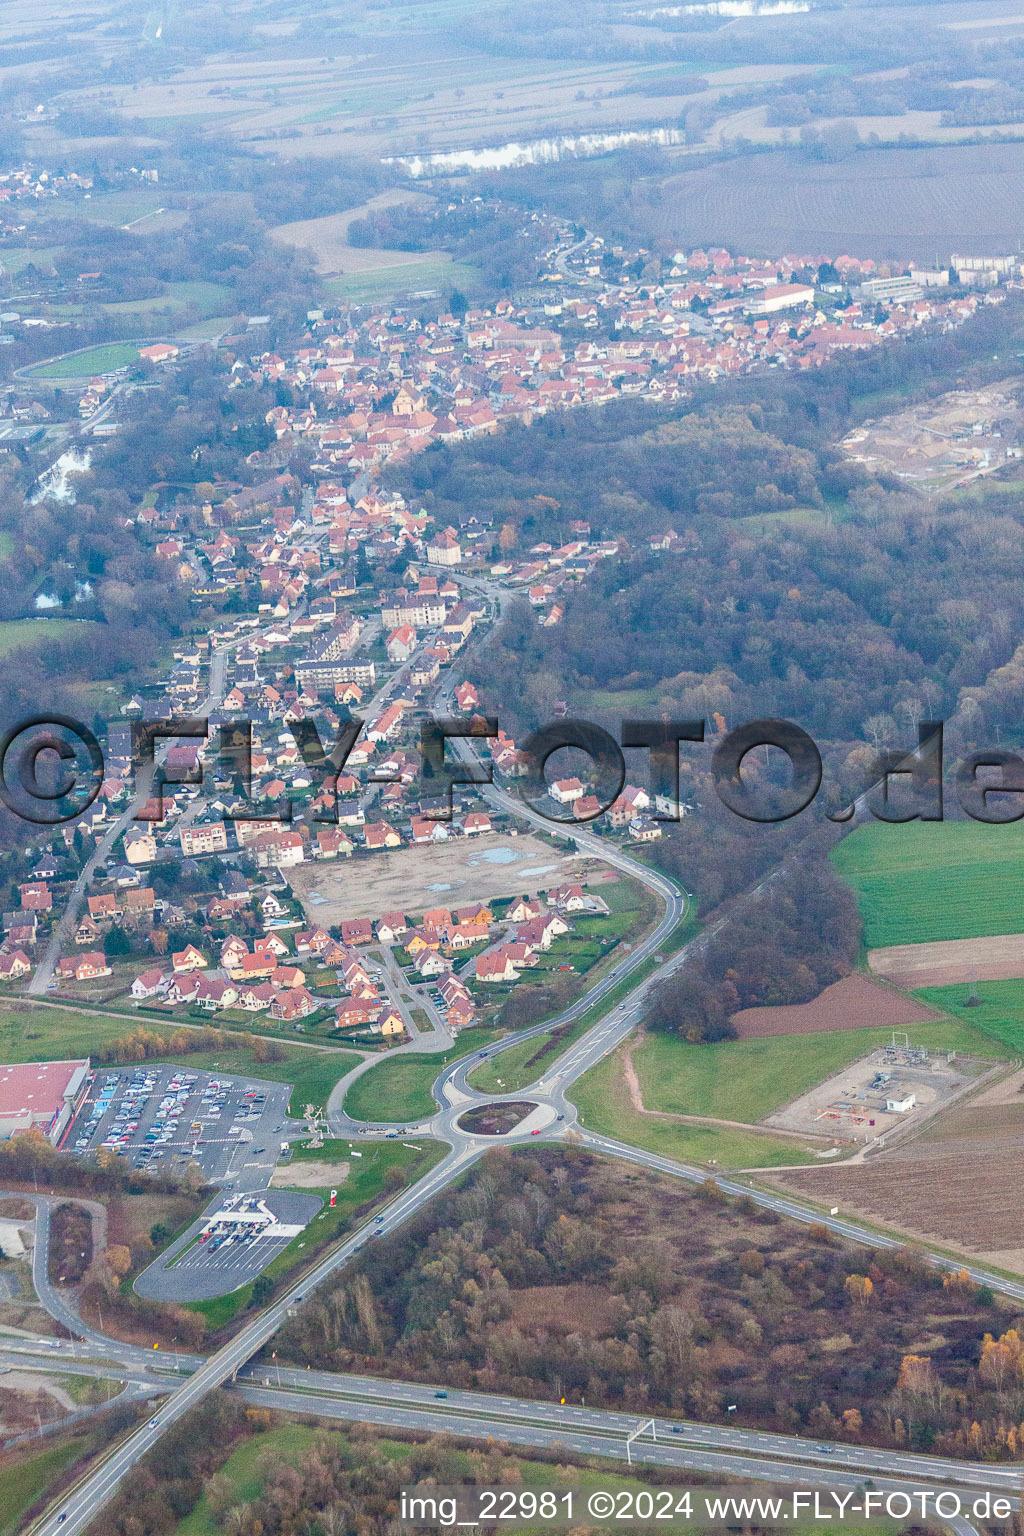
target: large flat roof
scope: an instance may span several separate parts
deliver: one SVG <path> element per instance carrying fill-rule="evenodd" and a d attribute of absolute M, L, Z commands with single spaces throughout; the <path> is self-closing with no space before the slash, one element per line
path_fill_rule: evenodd
<path fill-rule="evenodd" d="M 8 1065 L 0 1065 L 0 1119 L 31 1113 L 34 1118 L 48 1118 L 60 1108 L 76 1078 L 84 1075 L 89 1065 L 88 1059 Z"/>

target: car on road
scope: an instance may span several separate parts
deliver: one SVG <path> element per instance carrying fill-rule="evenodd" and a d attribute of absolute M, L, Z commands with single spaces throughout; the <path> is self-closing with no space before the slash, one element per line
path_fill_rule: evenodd
<path fill-rule="evenodd" d="M 531 1135 L 534 1136 L 538 1136 L 540 1133 L 540 1129 L 539 1128 L 532 1130 Z"/>

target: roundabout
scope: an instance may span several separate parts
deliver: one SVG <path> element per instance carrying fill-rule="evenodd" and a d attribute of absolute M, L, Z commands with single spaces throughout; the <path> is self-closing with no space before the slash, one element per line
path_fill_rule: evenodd
<path fill-rule="evenodd" d="M 539 1106 L 532 1102 L 512 1100 L 491 1102 L 475 1106 L 461 1115 L 457 1123 L 459 1129 L 469 1134 L 502 1137 L 510 1136 L 522 1127 L 525 1121 L 533 1117 Z"/>

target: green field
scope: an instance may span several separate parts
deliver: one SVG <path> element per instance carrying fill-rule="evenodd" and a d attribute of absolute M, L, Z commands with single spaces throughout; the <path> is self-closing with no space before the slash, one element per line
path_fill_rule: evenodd
<path fill-rule="evenodd" d="M 68 633 L 71 629 L 94 621 L 56 618 L 31 618 L 0 622 L 0 656 L 4 656 L 20 647 L 36 646 L 40 641 L 60 638 Z"/>
<path fill-rule="evenodd" d="M 106 313 L 117 314 L 160 315 L 169 309 L 176 312 L 183 312 L 189 304 L 198 307 L 200 319 L 220 313 L 230 306 L 232 294 L 227 286 L 207 281 L 195 280 L 167 283 L 163 294 L 144 299 L 106 303 L 101 306 Z"/>
<path fill-rule="evenodd" d="M 129 342 L 114 342 L 95 346 L 76 353 L 37 364 L 26 372 L 27 377 L 42 379 L 59 379 L 86 378 L 134 363 L 138 359 L 139 349 Z"/>
<path fill-rule="evenodd" d="M 449 1052 L 418 1055 L 392 1056 L 354 1081 L 345 1098 L 344 1109 L 354 1119 L 364 1121 L 397 1121 L 417 1119 L 434 1114 L 437 1108 L 431 1092 L 431 1086 L 444 1065 L 492 1042 L 495 1032 L 484 1029 L 470 1029 L 462 1032 L 457 1043 Z"/>
<path fill-rule="evenodd" d="M 136 1020 L 105 1016 L 71 1008 L 63 1009 L 13 1002 L 0 1005 L 0 1059 L 9 1063 L 83 1057 L 105 1049 L 138 1025 L 161 1035 L 178 1026 L 175 1021 L 148 1018 L 143 1014 Z M 285 1045 L 286 1059 L 280 1062 L 256 1062 L 251 1046 L 233 1050 L 220 1049 L 164 1058 L 177 1065 L 188 1065 L 200 1070 L 231 1072 L 294 1085 L 290 1113 L 301 1117 L 306 1103 L 323 1105 L 335 1083 L 363 1057 L 358 1053 L 341 1049 L 318 1051 Z"/>
<path fill-rule="evenodd" d="M 263 1434 L 254 1434 L 240 1443 L 217 1471 L 231 1486 L 234 1504 L 248 1504 L 259 1497 L 266 1485 L 267 1467 L 278 1461 L 299 1469 L 315 1450 L 319 1437 L 328 1434 L 346 1448 L 352 1443 L 342 1429 L 282 1422 Z M 606 1464 L 582 1467 L 569 1479 L 561 1467 L 520 1455 L 511 1455 L 504 1459 L 517 1470 L 516 1482 L 526 1490 L 569 1489 L 585 1500 L 591 1490 L 638 1490 L 660 1486 L 657 1472 L 637 1477 Z M 194 1509 L 174 1526 L 174 1536 L 219 1536 L 225 1528 L 202 1496 Z M 468 1482 L 479 1474 L 479 1450 L 448 1449 L 453 1481 Z M 410 1444 L 383 1438 L 373 1441 L 373 1453 L 390 1462 L 404 1461 L 414 1449 Z M 843 1523 L 845 1536 L 894 1536 L 901 1526 L 887 1521 L 875 1521 L 868 1527 Z M 821 1526 L 800 1522 L 785 1527 L 790 1536 L 817 1536 Z M 515 1521 L 503 1525 L 510 1535 L 543 1528 Z M 693 1483 L 714 1489 L 713 1481 L 698 1474 Z M 561 1458 L 562 1466 L 577 1459 L 567 1454 Z M 758 1484 L 746 1484 L 748 1492 L 756 1495 Z M 668 1522 L 669 1531 L 679 1530 L 679 1522 Z M 367 1454 L 360 1445 L 359 1455 Z"/>
<path fill-rule="evenodd" d="M 0 247 L 0 264 L 6 273 L 17 274 L 31 264 L 42 270 L 51 268 L 58 256 L 62 253 L 63 247 L 55 245 L 36 249 L 28 247 L 14 247 L 4 246 Z"/>
<path fill-rule="evenodd" d="M 0 1469 L 0 1536 L 12 1536 L 19 1527 L 24 1514 L 31 1506 L 82 1453 L 88 1443 L 87 1436 L 78 1436 L 35 1454 L 29 1454 Z"/>
<path fill-rule="evenodd" d="M 891 1029 L 879 1028 L 729 1041 L 695 1045 L 665 1035 L 648 1035 L 633 1052 L 633 1062 L 640 1080 L 643 1104 L 651 1110 L 756 1123 L 851 1062 L 891 1041 Z M 995 1058 L 1006 1054 L 995 1040 L 979 1030 L 972 1022 L 941 1021 L 911 1027 L 910 1044 Z"/>
<path fill-rule="evenodd" d="M 51 1008 L 12 1002 L 0 1005 L 0 1059 L 7 1063 L 82 1057 L 110 1045 L 133 1027 L 128 1019 L 106 1018 L 72 1009 Z"/>
<path fill-rule="evenodd" d="M 480 271 L 466 263 L 432 260 L 421 263 L 379 268 L 375 270 L 329 278 L 324 281 L 324 288 L 333 298 L 368 303 L 385 300 L 400 294 L 409 294 L 427 290 L 440 290 L 443 294 L 455 287 L 468 294 L 475 292 L 480 284 Z"/>
<path fill-rule="evenodd" d="M 203 341 L 214 336 L 231 331 L 232 327 L 236 322 L 236 316 L 215 313 L 206 318 L 183 327 L 175 328 L 174 335 L 180 341 Z"/>
<path fill-rule="evenodd" d="M 64 219 L 75 219 L 111 226 L 119 226 L 137 220 L 163 206 L 165 200 L 157 189 L 141 191 L 117 192 L 93 192 L 88 198 L 60 197 L 45 205 L 46 216 Z M 145 223 L 140 228 L 145 229 Z"/>
<path fill-rule="evenodd" d="M 787 526 L 810 527 L 826 522 L 827 514 L 823 509 L 811 507 L 798 507 L 774 512 L 749 515 L 737 521 L 752 534 L 758 537 L 763 537 L 775 530 L 781 531 Z"/>
<path fill-rule="evenodd" d="M 315 1191 L 302 1184 L 302 1192 L 320 1194 L 324 1206 L 303 1232 L 289 1243 L 262 1272 L 275 1281 L 282 1279 L 316 1251 L 342 1236 L 356 1220 L 364 1220 L 374 1205 L 392 1197 L 395 1191 L 387 1177 L 394 1168 L 402 1171 L 406 1186 L 415 1182 L 439 1162 L 449 1149 L 444 1144 L 429 1139 L 414 1148 L 399 1142 L 362 1142 L 357 1149 L 362 1155 L 358 1160 L 351 1157 L 347 1141 L 327 1139 L 321 1149 L 295 1147 L 292 1162 L 323 1162 L 337 1167 L 337 1173 L 325 1176 L 334 1181 Z M 222 1327 L 248 1305 L 252 1295 L 252 1282 L 227 1295 L 187 1305 L 203 1314 L 212 1328 Z M 337 1203 L 332 1209 L 328 1204 L 331 1187 L 337 1187 Z"/>
<path fill-rule="evenodd" d="M 913 995 L 929 1006 L 946 1011 L 975 1030 L 980 1029 L 1015 1052 L 1024 1053 L 1024 979 L 976 982 L 976 991 L 980 1001 L 979 1006 L 967 1006 L 968 988 L 966 984 L 918 989 Z"/>
<path fill-rule="evenodd" d="M 868 948 L 1024 932 L 1024 825 L 1023 821 L 999 826 L 970 822 L 884 824 L 878 821 L 860 826 L 831 855 L 837 871 L 855 890 L 865 926 L 865 943 Z"/>
<path fill-rule="evenodd" d="M 582 714 L 589 718 L 594 714 L 607 713 L 622 716 L 631 711 L 656 708 L 663 691 L 658 687 L 614 690 L 595 689 L 582 691 L 577 697 L 578 706 Z"/>
<path fill-rule="evenodd" d="M 749 1131 L 697 1126 L 652 1118 L 638 1113 L 631 1105 L 617 1051 L 589 1071 L 569 1090 L 569 1096 L 578 1107 L 585 1128 L 689 1164 L 716 1163 L 724 1167 L 767 1167 L 814 1162 L 813 1153 L 805 1153 L 800 1139 L 773 1137 Z"/>

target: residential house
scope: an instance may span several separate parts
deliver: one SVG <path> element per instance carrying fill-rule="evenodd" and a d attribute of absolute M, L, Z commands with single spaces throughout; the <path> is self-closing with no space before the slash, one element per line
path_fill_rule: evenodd
<path fill-rule="evenodd" d="M 367 848 L 373 850 L 397 848 L 401 846 L 402 840 L 399 834 L 388 822 L 368 823 L 364 829 L 364 841 Z"/>
<path fill-rule="evenodd" d="M 404 914 L 395 912 L 384 913 L 377 923 L 377 937 L 379 941 L 389 947 L 393 947 L 404 934 L 408 932 L 408 925 Z"/>
<path fill-rule="evenodd" d="M 165 990 L 169 979 L 160 967 L 154 967 L 140 974 L 131 984 L 130 993 L 134 1001 L 143 1001 L 158 995 Z"/>
<path fill-rule="evenodd" d="M 339 857 L 350 857 L 353 851 L 353 843 L 339 827 L 326 827 L 319 830 L 317 834 L 317 846 L 314 850 L 314 857 L 325 859 Z"/>
<path fill-rule="evenodd" d="M 295 1022 L 307 1017 L 316 1011 L 318 1006 L 312 995 L 302 986 L 279 993 L 270 1006 L 271 1017 L 286 1022 Z"/>
<path fill-rule="evenodd" d="M 231 1007 L 237 1002 L 238 994 L 236 987 L 229 982 L 220 979 L 202 976 L 197 978 L 197 985 L 193 1000 L 194 1005 L 208 1012 L 214 1012 Z"/>
<path fill-rule="evenodd" d="M 385 1005 L 374 1018 L 374 1029 L 385 1037 L 394 1037 L 405 1033 L 405 1023 L 399 1010 L 391 1005 Z"/>
<path fill-rule="evenodd" d="M 296 954 L 307 954 L 320 955 L 332 942 L 330 934 L 324 929 L 318 927 L 295 933 L 295 946 Z"/>
<path fill-rule="evenodd" d="M 270 978 L 271 983 L 277 988 L 286 990 L 301 987 L 305 984 L 306 978 L 305 972 L 301 968 L 291 965 L 278 965 L 274 970 Z"/>
<path fill-rule="evenodd" d="M 177 1005 L 189 1003 L 193 1000 L 197 992 L 201 978 L 199 972 L 189 972 L 172 978 L 165 995 L 165 1000 L 168 1004 Z"/>
<path fill-rule="evenodd" d="M 408 660 L 412 655 L 416 647 L 416 633 L 409 625 L 401 625 L 393 630 L 387 637 L 385 647 L 389 660 L 396 664 L 400 664 Z"/>
<path fill-rule="evenodd" d="M 342 999 L 337 1010 L 335 1025 L 336 1029 L 349 1029 L 364 1028 L 376 1018 L 379 1008 L 375 1001 L 351 997 Z"/>
<path fill-rule="evenodd" d="M 129 829 L 124 835 L 125 857 L 130 865 L 137 866 L 153 863 L 157 855 L 157 845 L 153 834 L 139 829 Z"/>
<path fill-rule="evenodd" d="M 173 953 L 172 958 L 173 971 L 177 975 L 185 974 L 200 969 L 206 968 L 208 964 L 206 957 L 194 946 L 189 944 L 182 951 Z"/>
<path fill-rule="evenodd" d="M 277 966 L 276 956 L 265 952 L 251 953 L 246 952 L 240 956 L 234 955 L 228 960 L 222 961 L 232 981 L 250 983 L 271 978 Z"/>
<path fill-rule="evenodd" d="M 57 974 L 62 979 L 80 981 L 96 979 L 111 975 L 112 971 L 103 953 L 99 951 L 71 957 L 63 957 L 58 961 Z"/>
<path fill-rule="evenodd" d="M 440 975 L 449 969 L 448 962 L 432 949 L 425 948 L 417 954 L 413 968 L 417 976 L 421 978 L 427 978 Z"/>
<path fill-rule="evenodd" d="M 260 983 L 240 983 L 238 990 L 238 1006 L 245 1011 L 254 1013 L 264 1011 L 270 1007 L 277 995 L 276 990 L 268 980 Z"/>
<path fill-rule="evenodd" d="M 346 945 L 359 945 L 373 943 L 373 926 L 369 919 L 355 919 L 342 922 L 340 926 L 342 943 Z"/>
<path fill-rule="evenodd" d="M 479 955 L 475 959 L 474 972 L 477 980 L 486 983 L 502 983 L 516 980 L 520 974 L 513 964 L 510 949 L 507 945 L 496 950 Z"/>
<path fill-rule="evenodd" d="M 20 979 L 30 974 L 32 969 L 32 964 L 28 957 L 22 949 L 18 948 L 10 952 L 0 954 L 0 981 L 11 981 Z"/>

